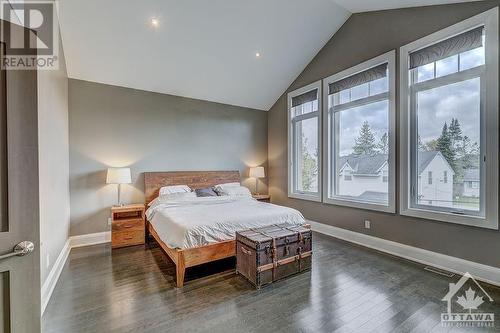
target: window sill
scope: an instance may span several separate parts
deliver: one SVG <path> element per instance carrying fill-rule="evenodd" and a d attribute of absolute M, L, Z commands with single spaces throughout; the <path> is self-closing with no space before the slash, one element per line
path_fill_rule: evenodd
<path fill-rule="evenodd" d="M 289 198 L 291 198 L 303 200 L 318 202 L 321 202 L 321 197 L 318 195 L 310 194 L 306 194 L 289 192 L 288 195 Z"/>
<path fill-rule="evenodd" d="M 436 221 L 470 226 L 494 230 L 498 230 L 498 221 L 493 219 L 488 219 L 484 217 L 473 216 L 469 215 L 462 215 L 444 212 L 431 211 L 429 210 L 414 208 L 407 208 L 401 210 L 400 215 Z"/>
<path fill-rule="evenodd" d="M 347 200 L 336 198 L 328 198 L 326 196 L 322 203 L 353 208 L 357 208 L 361 209 L 370 210 L 389 213 L 395 213 L 395 207 L 393 203 L 388 205 L 368 202 L 355 201 Z"/>

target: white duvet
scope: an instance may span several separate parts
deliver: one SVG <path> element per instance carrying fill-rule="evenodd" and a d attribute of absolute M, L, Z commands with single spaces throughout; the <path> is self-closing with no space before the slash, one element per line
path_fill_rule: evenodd
<path fill-rule="evenodd" d="M 161 239 L 170 247 L 183 249 L 202 246 L 226 240 L 234 239 L 236 231 L 282 223 L 287 223 L 295 225 L 303 225 L 305 220 L 301 213 L 295 209 L 257 201 L 251 198 L 237 198 L 226 196 L 218 197 L 204 197 L 188 198 L 174 201 L 154 202 L 146 212 L 146 216 Z"/>

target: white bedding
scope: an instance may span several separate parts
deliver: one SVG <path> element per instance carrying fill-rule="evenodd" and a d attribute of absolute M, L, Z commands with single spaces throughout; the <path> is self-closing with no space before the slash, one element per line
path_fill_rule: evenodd
<path fill-rule="evenodd" d="M 204 197 L 190 198 L 174 201 L 156 201 L 146 212 L 146 216 L 161 239 L 170 247 L 183 249 L 202 246 L 226 240 L 234 239 L 236 231 L 282 223 L 287 223 L 295 225 L 303 225 L 305 220 L 301 213 L 294 209 L 267 203 L 260 202 L 251 198 L 235 198 L 227 196 L 220 196 L 216 197 Z"/>

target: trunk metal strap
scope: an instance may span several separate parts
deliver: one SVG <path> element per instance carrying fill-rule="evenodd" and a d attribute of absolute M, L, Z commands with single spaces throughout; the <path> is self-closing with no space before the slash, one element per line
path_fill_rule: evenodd
<path fill-rule="evenodd" d="M 276 237 L 271 236 L 265 232 L 255 229 L 251 228 L 250 230 L 254 232 L 258 233 L 266 237 L 271 238 L 272 242 L 272 263 L 261 266 L 256 269 L 260 272 L 272 269 L 272 278 L 274 282 L 276 279 L 276 270 L 278 266 L 298 260 L 299 262 L 299 272 L 302 271 L 302 257 L 312 256 L 312 251 L 302 252 L 303 247 L 301 246 L 298 247 L 298 255 L 278 261 L 277 256 L 278 258 L 276 243 Z M 283 229 L 296 233 L 299 241 L 299 243 L 304 243 L 304 238 L 301 232 L 282 226 L 275 224 L 273 226 Z"/>

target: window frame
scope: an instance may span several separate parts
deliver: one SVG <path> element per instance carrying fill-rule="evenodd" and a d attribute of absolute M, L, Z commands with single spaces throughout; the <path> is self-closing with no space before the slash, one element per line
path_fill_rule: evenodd
<path fill-rule="evenodd" d="M 400 211 L 401 215 L 492 229 L 498 230 L 498 134 L 499 130 L 498 121 L 498 65 L 498 7 L 496 7 L 410 43 L 400 48 L 400 177 Z M 415 191 L 412 180 L 413 176 L 410 166 L 418 148 L 412 137 L 417 125 L 416 116 L 416 110 L 410 105 L 411 101 L 409 55 L 413 52 L 480 26 L 484 26 L 486 36 L 485 53 L 485 70 L 481 78 L 487 87 L 481 86 L 481 148 L 480 157 L 482 162 L 481 196 L 485 205 L 479 209 L 484 216 L 460 213 L 458 209 L 454 211 L 445 207 L 431 207 L 423 205 L 412 206 L 412 199 L 411 190 Z M 473 68 L 456 73 L 465 79 L 478 68 Z M 440 80 L 443 84 L 447 84 L 447 77 L 441 77 L 434 80 Z M 426 81 L 415 84 L 421 86 L 430 86 Z M 414 179 L 417 186 L 418 179 Z"/>
<path fill-rule="evenodd" d="M 396 209 L 395 199 L 396 197 L 396 113 L 396 65 L 395 67 L 396 53 L 394 49 L 388 52 L 356 65 L 338 73 L 323 79 L 323 120 L 323 147 L 325 147 L 323 163 L 323 170 L 325 170 L 325 176 L 323 180 L 323 203 L 342 206 L 392 213 L 395 213 Z M 332 198 L 329 194 L 333 178 L 332 175 L 335 171 L 331 166 L 332 162 L 329 133 L 329 107 L 328 103 L 329 89 L 329 84 L 336 82 L 342 79 L 385 63 L 387 63 L 388 69 L 388 92 L 368 97 L 366 98 L 377 97 L 383 94 L 387 94 L 389 108 L 388 109 L 388 134 L 389 144 L 388 161 L 389 165 L 388 194 L 388 201 L 387 205 L 374 202 L 359 201 L 338 197 Z M 357 101 L 351 101 L 346 105 L 354 106 Z"/>
<path fill-rule="evenodd" d="M 287 95 L 287 132 L 288 157 L 287 161 L 288 181 L 288 197 L 298 199 L 321 202 L 322 198 L 322 138 L 321 140 L 322 134 L 322 90 L 321 79 L 308 85 L 290 92 Z M 315 118 L 316 116 L 318 120 L 318 125 L 317 129 L 318 135 L 318 192 L 301 192 L 295 190 L 295 182 L 296 176 L 294 172 L 294 148 L 298 139 L 294 135 L 294 127 L 296 122 L 308 119 Z M 296 117 L 292 119 L 292 98 L 313 90 L 318 89 L 318 111 L 301 115 L 296 121 Z"/>

